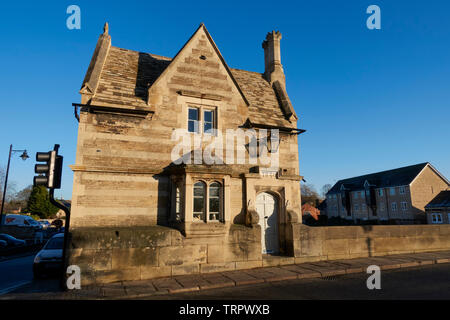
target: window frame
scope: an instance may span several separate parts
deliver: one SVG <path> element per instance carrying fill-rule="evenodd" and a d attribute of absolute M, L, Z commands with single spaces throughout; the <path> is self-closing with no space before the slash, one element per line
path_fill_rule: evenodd
<path fill-rule="evenodd" d="M 224 186 L 223 182 L 216 180 L 207 180 L 199 179 L 194 181 L 193 185 L 192 202 L 193 200 L 192 221 L 196 223 L 221 223 L 225 222 L 224 207 L 224 189 L 223 191 Z M 194 215 L 198 213 L 194 211 L 194 199 L 196 198 L 194 189 L 196 184 L 200 182 L 202 184 L 204 189 L 203 202 L 203 219 L 196 219 Z M 214 184 L 219 184 L 219 195 L 218 197 L 219 201 L 219 212 L 215 212 L 211 213 L 210 210 L 210 187 Z M 217 214 L 219 219 L 210 219 L 210 214 Z"/>
<path fill-rule="evenodd" d="M 406 188 L 404 186 L 400 186 L 402 187 L 399 187 L 399 194 L 403 194 L 402 195 L 406 193 Z"/>
<path fill-rule="evenodd" d="M 200 105 L 193 103 L 187 103 L 187 132 L 194 134 L 203 134 L 215 135 L 217 134 L 213 131 L 218 129 L 218 110 L 217 106 L 212 106 Z M 211 133 L 205 132 L 205 112 L 208 111 L 212 112 L 212 119 L 211 123 L 213 132 Z M 189 121 L 197 121 L 198 125 L 197 131 L 189 131 Z M 189 117 L 189 109 L 197 110 L 197 120 L 191 120 Z"/>
<path fill-rule="evenodd" d="M 397 206 L 397 202 L 391 202 L 391 211 L 394 212 L 394 211 L 396 212 L 398 208 Z"/>

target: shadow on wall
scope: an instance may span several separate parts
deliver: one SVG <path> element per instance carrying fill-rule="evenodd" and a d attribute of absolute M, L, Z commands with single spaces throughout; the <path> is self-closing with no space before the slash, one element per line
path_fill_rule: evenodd
<path fill-rule="evenodd" d="M 368 236 L 366 239 L 367 248 L 368 252 L 368 256 L 371 257 L 372 257 L 372 241 L 371 237 Z M 370 233 L 372 231 L 373 227 L 372 225 L 363 225 L 361 226 L 365 233 Z"/>

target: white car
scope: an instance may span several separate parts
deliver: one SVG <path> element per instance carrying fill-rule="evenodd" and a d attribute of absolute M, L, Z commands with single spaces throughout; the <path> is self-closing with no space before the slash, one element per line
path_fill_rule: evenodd
<path fill-rule="evenodd" d="M 60 274 L 62 271 L 62 265 L 63 267 L 62 259 L 64 240 L 64 233 L 58 233 L 48 240 L 42 250 L 38 252 L 34 259 L 33 268 L 33 273 L 35 278 L 40 278 L 44 275 L 56 274 Z"/>

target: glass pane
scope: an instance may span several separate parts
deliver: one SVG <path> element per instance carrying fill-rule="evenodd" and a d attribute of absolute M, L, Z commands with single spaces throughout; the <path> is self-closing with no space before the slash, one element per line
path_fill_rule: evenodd
<path fill-rule="evenodd" d="M 204 131 L 205 133 L 209 133 L 209 130 L 213 129 L 212 128 L 212 123 L 208 122 L 205 122 L 204 125 Z"/>
<path fill-rule="evenodd" d="M 218 212 L 219 212 L 219 198 L 210 198 L 209 201 L 209 210 L 211 213 Z"/>
<path fill-rule="evenodd" d="M 219 214 L 210 214 L 209 216 L 209 220 L 219 220 Z"/>
<path fill-rule="evenodd" d="M 188 131 L 191 132 L 195 132 L 195 122 L 190 120 L 188 122 Z"/>
<path fill-rule="evenodd" d="M 203 186 L 199 187 L 195 186 L 194 189 L 194 197 L 204 197 L 204 190 Z"/>
<path fill-rule="evenodd" d="M 194 198 L 194 212 L 203 212 L 204 206 L 204 202 L 203 198 Z"/>
<path fill-rule="evenodd" d="M 212 122 L 213 117 L 212 114 L 213 116 L 213 111 L 205 111 L 204 114 L 204 121 L 207 122 Z"/>
<path fill-rule="evenodd" d="M 210 196 L 217 196 L 218 198 L 219 194 L 220 186 L 218 183 L 214 183 L 210 185 Z"/>
<path fill-rule="evenodd" d="M 189 111 L 189 120 L 199 120 L 198 117 L 198 109 L 192 108 L 190 108 Z"/>

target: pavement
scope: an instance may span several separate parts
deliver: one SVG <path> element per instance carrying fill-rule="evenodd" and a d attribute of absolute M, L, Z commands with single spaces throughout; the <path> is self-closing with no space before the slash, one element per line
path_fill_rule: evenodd
<path fill-rule="evenodd" d="M 408 268 L 446 263 L 450 263 L 450 251 L 440 251 L 438 252 L 430 252 L 410 254 L 401 254 L 388 256 L 314 262 L 234 271 L 193 275 L 187 275 L 136 281 L 125 281 L 95 286 L 87 286 L 77 290 L 64 291 L 50 290 L 46 292 L 36 292 L 30 287 L 25 286 L 19 290 L 0 296 L 0 300 L 29 300 L 54 299 L 73 300 L 86 299 L 90 300 L 117 299 L 137 299 L 154 298 L 188 292 L 193 292 L 211 289 L 227 288 L 285 281 L 295 281 L 301 279 L 312 279 L 316 278 L 331 279 L 338 276 L 362 273 L 366 273 L 367 267 L 371 265 L 377 265 L 382 270 L 388 270 Z"/>

